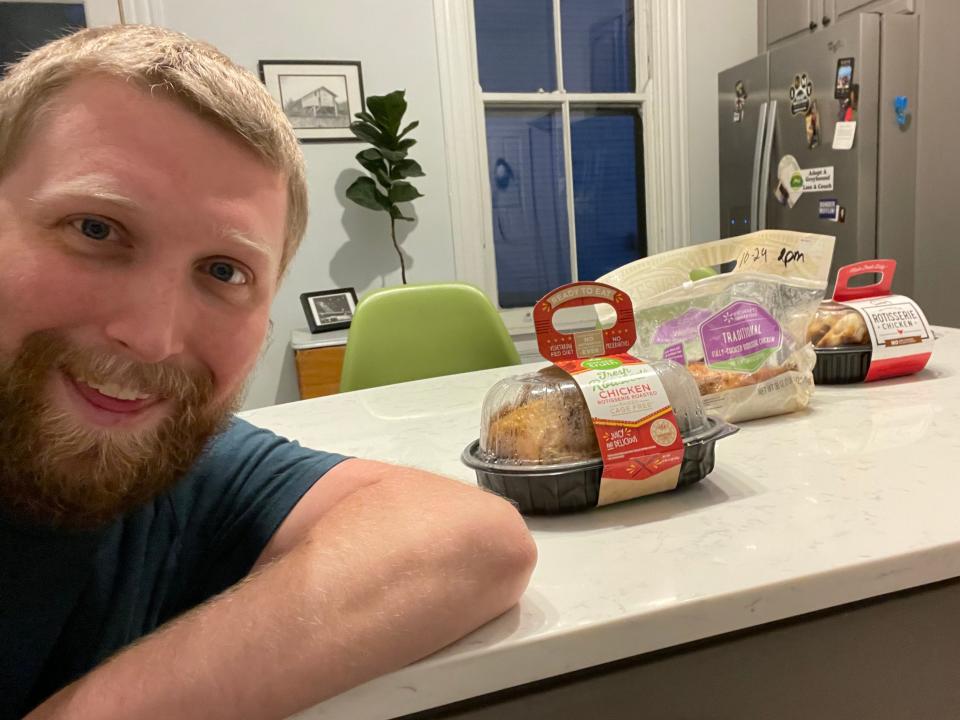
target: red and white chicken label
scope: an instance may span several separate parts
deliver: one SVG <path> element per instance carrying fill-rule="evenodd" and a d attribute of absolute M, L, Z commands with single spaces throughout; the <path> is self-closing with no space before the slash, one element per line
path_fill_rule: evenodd
<path fill-rule="evenodd" d="M 570 376 L 579 387 L 587 403 L 603 460 L 603 467 L 598 504 L 603 505 L 676 488 L 684 452 L 683 440 L 663 384 L 651 365 L 624 352 L 636 341 L 631 301 L 626 294 L 608 285 L 580 281 L 560 287 L 541 298 L 534 310 L 534 320 L 541 354 Z M 557 330 L 553 323 L 554 315 L 562 308 L 600 304 L 612 305 L 617 313 L 617 321 L 610 328 L 597 327 L 586 331 L 565 333 Z"/>

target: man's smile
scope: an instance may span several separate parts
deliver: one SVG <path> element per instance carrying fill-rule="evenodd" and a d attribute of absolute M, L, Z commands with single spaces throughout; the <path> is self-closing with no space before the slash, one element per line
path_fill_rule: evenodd
<path fill-rule="evenodd" d="M 160 396 L 143 393 L 137 389 L 111 382 L 101 383 L 75 377 L 64 371 L 60 371 L 68 396 L 84 415 L 100 425 L 111 426 L 139 421 L 154 413 L 150 411 L 155 408 L 159 411 L 161 406 L 166 404 Z"/>

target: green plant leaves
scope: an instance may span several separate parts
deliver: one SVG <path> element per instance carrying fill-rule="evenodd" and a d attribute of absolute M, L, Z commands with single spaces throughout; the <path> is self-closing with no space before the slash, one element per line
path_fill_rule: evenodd
<path fill-rule="evenodd" d="M 376 146 L 383 144 L 385 140 L 383 133 L 374 125 L 365 121 L 356 121 L 350 124 L 350 129 L 353 134 L 360 139 Z"/>
<path fill-rule="evenodd" d="M 367 98 L 367 110 L 355 114 L 356 121 L 351 123 L 350 128 L 354 135 L 371 146 L 357 153 L 356 160 L 371 176 L 358 177 L 348 188 L 346 194 L 349 199 L 361 206 L 372 210 L 388 212 L 391 218 L 391 233 L 394 221 L 415 221 L 414 217 L 406 216 L 397 203 L 409 202 L 423 196 L 418 189 L 403 178 L 423 177 L 425 173 L 419 163 L 407 157 L 408 150 L 417 143 L 415 139 L 406 136 L 420 125 L 418 121 L 410 122 L 400 130 L 403 117 L 407 109 L 405 91 L 399 90 L 382 96 L 371 96 Z M 403 258 L 401 254 L 401 269 L 403 269 Z"/>
<path fill-rule="evenodd" d="M 391 203 L 387 196 L 378 189 L 374 180 L 367 176 L 363 176 L 356 179 L 346 190 L 346 195 L 349 199 L 362 206 L 372 210 L 383 211 L 390 211 Z"/>
<path fill-rule="evenodd" d="M 402 118 L 407 108 L 404 90 L 397 90 L 386 95 L 380 96 L 371 96 L 367 98 L 367 107 L 375 119 L 392 139 L 396 138 Z"/>
<path fill-rule="evenodd" d="M 397 163 L 404 160 L 407 154 L 406 151 L 396 151 L 378 147 L 373 147 L 362 151 L 366 158 L 373 159 L 380 158 L 392 163 Z M 356 157 L 359 159 L 359 155 Z"/>
<path fill-rule="evenodd" d="M 392 163 L 398 162 L 404 159 L 407 154 L 406 150 L 391 150 L 384 148 L 379 148 L 378 150 L 385 159 Z"/>
<path fill-rule="evenodd" d="M 414 218 L 403 215 L 399 207 L 395 205 L 390 205 L 389 211 L 391 218 L 395 220 L 414 221 Z"/>
<path fill-rule="evenodd" d="M 414 129 L 419 126 L 419 121 L 413 121 L 404 128 L 397 136 L 398 140 Z"/>
<path fill-rule="evenodd" d="M 362 165 L 365 161 L 370 162 L 383 161 L 383 156 L 377 148 L 368 148 L 359 152 L 355 157 Z M 368 167 L 365 164 L 364 167 Z"/>
<path fill-rule="evenodd" d="M 374 150 L 364 150 L 356 155 L 357 161 L 367 170 L 373 174 L 383 187 L 390 187 L 391 181 L 388 175 L 389 171 L 386 162 L 378 152 Z"/>
<path fill-rule="evenodd" d="M 423 169 L 416 160 L 402 160 L 394 165 L 390 172 L 390 180 L 398 180 L 407 177 L 424 177 Z"/>
<path fill-rule="evenodd" d="M 407 202 L 423 196 L 411 183 L 399 180 L 392 184 L 389 190 L 389 200 L 394 203 L 401 202 Z"/>
<path fill-rule="evenodd" d="M 390 178 L 393 180 L 409 177 L 423 177 L 425 174 L 417 161 L 410 159 L 404 159 L 395 163 L 390 173 Z"/>

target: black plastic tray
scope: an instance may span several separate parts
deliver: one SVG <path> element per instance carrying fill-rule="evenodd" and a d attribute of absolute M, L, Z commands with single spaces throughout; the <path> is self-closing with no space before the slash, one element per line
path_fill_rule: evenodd
<path fill-rule="evenodd" d="M 813 370 L 814 384 L 845 384 L 862 382 L 866 377 L 870 365 L 872 354 L 872 346 L 849 348 L 815 348 L 816 358 L 816 364 Z"/>
<path fill-rule="evenodd" d="M 489 462 L 479 457 L 479 440 L 475 440 L 464 449 L 461 458 L 465 465 L 475 470 L 479 485 L 511 500 L 523 514 L 558 514 L 586 510 L 597 506 L 603 465 L 601 459 L 596 459 L 550 466 L 510 465 Z M 707 429 L 684 439 L 684 453 L 677 488 L 699 482 L 715 468 L 715 441 L 738 432 L 739 428 L 709 416 Z"/>

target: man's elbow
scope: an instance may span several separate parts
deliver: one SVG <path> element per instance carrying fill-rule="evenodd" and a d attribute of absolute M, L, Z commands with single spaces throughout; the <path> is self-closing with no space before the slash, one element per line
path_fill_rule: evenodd
<path fill-rule="evenodd" d="M 478 579 L 482 586 L 490 589 L 494 613 L 502 613 L 517 603 L 527 586 L 537 561 L 537 547 L 520 514 L 507 502 L 493 495 L 488 495 L 472 521 L 480 526 L 473 529 L 483 540 L 481 553 L 484 559 L 475 566 L 485 577 Z"/>

